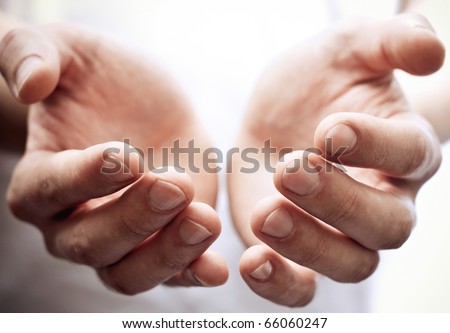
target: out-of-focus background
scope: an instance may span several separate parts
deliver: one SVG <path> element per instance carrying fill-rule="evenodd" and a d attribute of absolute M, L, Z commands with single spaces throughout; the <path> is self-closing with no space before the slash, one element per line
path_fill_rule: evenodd
<path fill-rule="evenodd" d="M 43 24 L 58 21 L 71 21 L 95 27 L 128 45 L 159 59 L 183 86 L 218 147 L 226 149 L 232 145 L 249 93 L 263 67 L 277 54 L 326 27 L 330 22 L 346 16 L 361 15 L 388 17 L 395 13 L 398 5 L 396 1 L 360 1 L 230 0 L 226 1 L 184 0 L 83 0 L 73 1 L 51 0 L 0 0 L 0 9 L 36 24 Z M 151 311 L 168 312 L 173 311 L 266 312 L 291 310 L 271 304 L 253 295 L 240 279 L 237 264 L 243 249 L 231 226 L 222 182 L 222 188 L 218 209 L 224 225 L 223 235 L 213 247 L 227 257 L 231 275 L 227 285 L 213 290 L 157 288 L 149 293 L 131 299 L 105 291 L 90 270 L 51 258 L 46 254 L 39 233 L 31 227 L 13 220 L 2 198 L 0 208 L 0 311 Z M 424 186 L 417 199 L 418 224 L 409 241 L 399 250 L 384 252 L 378 272 L 367 281 L 358 285 L 341 285 L 323 278 L 316 299 L 305 311 L 357 311 L 450 312 L 450 244 L 447 240 L 450 236 L 450 218 L 446 208 L 450 201 L 450 144 L 443 145 L 444 161 L 437 175 Z M 0 189 L 2 196 L 17 157 L 0 151 Z"/>

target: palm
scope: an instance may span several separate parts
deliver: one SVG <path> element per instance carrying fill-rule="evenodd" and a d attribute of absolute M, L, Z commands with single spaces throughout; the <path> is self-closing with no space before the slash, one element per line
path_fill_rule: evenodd
<path fill-rule="evenodd" d="M 67 65 L 54 92 L 44 101 L 31 107 L 28 144 L 28 152 L 50 151 L 55 152 L 70 149 L 84 149 L 90 146 L 104 142 L 129 140 L 130 144 L 146 153 L 149 149 L 153 149 L 154 155 L 149 167 L 161 166 L 159 148 L 171 146 L 174 140 L 181 139 L 182 144 L 194 138 L 197 146 L 206 147 L 209 141 L 202 133 L 193 115 L 188 102 L 175 84 L 156 66 L 129 52 L 124 51 L 118 46 L 103 39 L 94 40 L 90 39 L 81 40 L 77 37 L 78 47 L 71 51 L 79 53 L 69 55 L 74 60 Z M 197 185 L 197 199 L 213 204 L 215 195 L 214 191 L 201 185 L 210 174 L 191 174 Z M 180 163 L 183 167 L 186 162 L 182 159 Z"/>
<path fill-rule="evenodd" d="M 132 294 L 148 290 L 162 283 L 177 285 L 216 285 L 224 283 L 227 277 L 226 265 L 219 255 L 205 252 L 220 233 L 220 221 L 210 205 L 214 205 L 217 189 L 217 175 L 189 169 L 192 156 L 167 156 L 161 148 L 171 148 L 175 140 L 182 149 L 193 139 L 196 149 L 193 164 L 201 168 L 201 150 L 208 146 L 209 139 L 197 121 L 186 99 L 179 89 L 156 65 L 97 34 L 80 27 L 65 25 L 48 26 L 38 30 L 29 29 L 13 30 L 1 43 L 0 66 L 8 72 L 8 78 L 13 90 L 24 103 L 37 103 L 31 106 L 26 152 L 15 170 L 8 194 L 11 209 L 18 217 L 35 225 L 42 231 L 48 250 L 53 255 L 96 268 L 98 275 L 106 284 L 123 293 Z M 164 172 L 146 172 L 151 169 L 172 164 L 186 169 L 190 176 L 168 168 Z M 115 157 L 120 172 L 102 172 L 109 163 L 107 157 Z M 143 160 L 132 153 L 127 143 L 140 150 L 144 156 Z M 17 67 L 19 74 L 10 72 Z"/>
<path fill-rule="evenodd" d="M 399 117 L 408 111 L 408 105 L 402 92 L 391 72 L 380 74 L 375 73 L 363 63 L 355 61 L 350 53 L 340 57 L 338 61 L 327 53 L 323 53 L 322 59 L 317 59 L 316 55 L 311 53 L 309 48 L 302 44 L 286 54 L 271 67 L 263 77 L 251 103 L 249 120 L 246 124 L 255 137 L 257 141 L 263 141 L 270 137 L 277 150 L 286 147 L 296 150 L 303 150 L 314 147 L 313 139 L 316 128 L 324 118 L 338 112 L 346 112 L 363 113 L 383 118 Z M 371 186 L 386 188 L 389 178 L 376 170 L 370 169 L 348 168 L 351 176 Z M 274 133 L 283 133 L 283 135 L 274 135 Z"/>
<path fill-rule="evenodd" d="M 423 18 L 406 15 L 385 22 L 366 20 L 345 22 L 299 45 L 277 59 L 268 69 L 259 81 L 249 106 L 249 111 L 238 140 L 240 146 L 266 147 L 268 138 L 279 154 L 272 154 L 271 165 L 277 164 L 274 175 L 260 169 L 257 173 L 244 175 L 234 171 L 229 177 L 230 203 L 234 224 L 247 245 L 254 245 L 262 241 L 265 246 L 252 246 L 243 255 L 240 263 L 241 273 L 251 289 L 261 296 L 280 304 L 302 306 L 310 301 L 315 290 L 311 270 L 339 281 L 358 282 L 372 274 L 378 262 L 377 250 L 397 248 L 407 240 L 414 223 L 414 198 L 421 185 L 436 171 L 440 161 L 439 145 L 431 127 L 425 120 L 411 112 L 403 94 L 393 76 L 393 69 L 401 69 L 413 75 L 425 75 L 433 73 L 442 65 L 444 49 Z M 276 156 L 289 150 L 319 149 L 327 160 L 344 164 L 351 177 L 339 172 L 327 172 L 329 165 L 317 155 L 310 155 L 307 161 L 303 152 L 297 151 L 280 162 Z M 287 171 L 299 159 L 314 166 L 319 173 L 302 168 L 292 173 Z M 287 290 L 282 282 L 296 280 L 293 288 L 280 299 L 280 290 Z M 258 155 L 260 164 L 266 162 L 267 149 Z M 235 158 L 234 163 L 244 165 L 243 159 Z M 339 147 L 348 147 L 345 152 L 339 153 Z"/>

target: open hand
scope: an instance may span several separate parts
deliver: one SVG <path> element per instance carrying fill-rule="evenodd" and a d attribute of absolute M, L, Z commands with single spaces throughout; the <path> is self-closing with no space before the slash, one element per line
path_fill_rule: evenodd
<path fill-rule="evenodd" d="M 133 53 L 92 31 L 74 25 L 52 25 L 37 29 L 25 28 L 11 31 L 0 44 L 0 67 L 14 95 L 22 102 L 30 104 L 28 137 L 26 151 L 13 176 L 8 193 L 9 205 L 16 216 L 35 225 L 42 231 L 47 248 L 53 255 L 96 268 L 99 276 L 107 285 L 125 294 L 133 294 L 150 289 L 161 283 L 190 286 L 195 285 L 215 286 L 224 283 L 228 274 L 224 260 L 216 253 L 204 252 L 218 236 L 221 228 L 218 216 L 209 205 L 214 205 L 217 191 L 217 180 L 215 174 L 199 173 L 181 173 L 169 168 L 164 174 L 147 171 L 150 159 L 153 166 L 163 166 L 160 147 L 172 147 L 172 142 L 179 139 L 181 146 L 193 138 L 197 147 L 209 147 L 209 140 L 196 119 L 186 98 L 174 82 L 156 65 L 144 57 Z M 143 156 L 132 150 L 125 140 L 143 152 Z M 115 172 L 104 172 L 117 165 Z M 178 162 L 184 167 L 187 161 L 183 159 Z M 154 155 L 149 156 L 149 147 Z"/>
<path fill-rule="evenodd" d="M 407 240 L 415 222 L 415 196 L 422 185 L 435 173 L 441 162 L 439 142 L 430 125 L 411 109 L 393 75 L 396 68 L 414 75 L 428 75 L 439 69 L 444 60 L 444 49 L 424 17 L 407 14 L 385 21 L 367 19 L 341 23 L 306 41 L 281 56 L 268 68 L 255 89 L 238 141 L 239 147 L 262 147 L 267 139 L 279 154 L 286 147 L 295 151 L 278 162 L 274 175 L 261 168 L 257 173 L 245 174 L 238 171 L 246 162 L 236 156 L 233 161 L 233 172 L 228 178 L 231 208 L 235 225 L 249 249 L 243 254 L 240 267 L 243 278 L 254 292 L 277 303 L 292 306 L 303 306 L 311 300 L 315 291 L 315 274 L 320 273 L 340 282 L 358 282 L 372 275 L 379 261 L 378 250 L 397 248 Z M 342 163 L 347 172 L 343 172 L 331 162 Z M 264 157 L 260 152 L 257 158 L 264 165 Z M 272 163 L 277 163 L 278 155 L 272 154 Z"/>

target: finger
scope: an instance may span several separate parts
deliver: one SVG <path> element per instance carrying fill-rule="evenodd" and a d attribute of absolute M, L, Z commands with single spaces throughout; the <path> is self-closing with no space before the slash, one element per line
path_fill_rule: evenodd
<path fill-rule="evenodd" d="M 70 150 L 57 153 L 49 152 L 34 152 L 25 155 L 15 170 L 8 190 L 7 199 L 12 212 L 19 218 L 31 222 L 38 222 L 52 217 L 61 212 L 71 208 L 78 204 L 90 199 L 104 196 L 113 193 L 138 179 L 142 163 L 140 155 L 129 146 L 119 142 L 110 142 L 90 147 L 84 150 Z"/>
<path fill-rule="evenodd" d="M 367 249 L 346 236 L 296 207 L 284 198 L 274 197 L 268 197 L 260 202 L 255 208 L 251 220 L 252 229 L 255 235 L 278 253 L 295 262 L 340 282 L 358 282 L 365 279 L 373 273 L 378 263 L 379 259 L 377 252 Z"/>
<path fill-rule="evenodd" d="M 95 267 L 103 267 L 115 263 L 142 242 L 169 223 L 189 204 L 194 196 L 194 189 L 192 181 L 187 174 L 178 172 L 170 167 L 167 172 L 159 174 L 149 172 L 118 198 L 110 201 L 86 213 L 82 212 L 60 223 L 51 221 L 44 227 L 48 250 L 55 256 L 69 259 L 75 262 Z"/>
<path fill-rule="evenodd" d="M 200 203 L 193 203 L 179 214 L 175 220 L 159 232 L 117 263 L 107 267 L 98 269 L 99 276 L 109 286 L 122 293 L 131 295 L 148 290 L 166 281 L 179 272 L 186 268 L 199 257 L 212 243 L 218 237 L 221 228 L 218 216 L 210 206 Z"/>
<path fill-rule="evenodd" d="M 174 286 L 195 286 L 212 287 L 222 285 L 228 280 L 228 271 L 225 259 L 217 253 L 209 251 L 207 251 L 182 271 L 177 273 L 164 284 Z"/>
<path fill-rule="evenodd" d="M 351 51 L 349 55 L 361 63 L 370 70 L 376 73 L 384 73 L 392 71 L 394 69 L 401 69 L 413 75 L 427 75 L 436 71 L 442 66 L 445 56 L 445 49 L 442 43 L 436 36 L 428 21 L 422 15 L 407 13 L 395 17 L 386 21 L 378 20 L 374 20 L 368 23 L 367 20 L 362 24 L 348 25 L 342 27 L 342 35 L 343 42 L 349 44 Z"/>
<path fill-rule="evenodd" d="M 338 113 L 324 119 L 317 128 L 315 134 L 315 146 L 325 153 L 327 159 L 342 164 L 352 166 L 377 169 L 387 175 L 399 178 L 422 179 L 431 177 L 438 169 L 441 158 L 439 143 L 430 126 L 417 115 L 409 114 L 401 115 L 388 119 L 384 119 L 365 114 L 351 113 Z"/>
<path fill-rule="evenodd" d="M 415 219 L 412 198 L 379 190 L 356 181 L 316 154 L 297 151 L 286 155 L 283 160 L 277 164 L 277 170 L 274 176 L 274 182 L 276 187 L 282 194 L 299 207 L 324 222 L 334 227 L 364 246 L 370 249 L 396 248 L 402 245 L 410 235 Z"/>
<path fill-rule="evenodd" d="M 313 298 L 315 291 L 315 273 L 305 268 L 292 263 L 264 245 L 256 245 L 246 250 L 241 258 L 239 267 L 241 275 L 249 287 L 258 295 L 275 303 L 293 307 L 298 307 L 307 305 Z"/>
<path fill-rule="evenodd" d="M 3 39 L 0 44 L 0 70 L 7 82 L 14 96 L 21 102 L 28 104 L 37 102 L 49 96 L 56 86 L 58 82 L 60 73 L 60 56 L 52 40 L 48 37 L 36 29 L 30 28 L 18 28 L 10 31 Z"/>

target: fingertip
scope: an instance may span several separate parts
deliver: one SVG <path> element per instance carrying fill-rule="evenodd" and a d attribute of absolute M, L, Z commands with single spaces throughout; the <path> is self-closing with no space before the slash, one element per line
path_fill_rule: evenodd
<path fill-rule="evenodd" d="M 150 170 L 150 174 L 153 174 L 159 180 L 172 184 L 176 186 L 184 193 L 186 197 L 188 202 L 190 202 L 193 200 L 195 193 L 194 184 L 192 178 L 184 171 L 179 169 L 172 166 L 168 166 L 157 169 Z"/>
<path fill-rule="evenodd" d="M 299 307 L 304 306 L 310 302 L 314 297 L 316 286 L 314 272 L 289 261 L 280 255 L 264 245 L 256 245 L 246 250 L 241 258 L 239 266 L 241 275 L 246 283 L 255 293 L 264 298 L 278 304 L 293 307 Z"/>
<path fill-rule="evenodd" d="M 414 13 L 407 13 L 398 16 L 398 22 L 402 25 L 406 27 L 403 34 L 398 34 L 402 39 L 400 44 L 397 40 L 391 40 L 392 44 L 386 46 L 394 52 L 398 52 L 399 67 L 411 74 L 422 76 L 432 74 L 441 68 L 444 62 L 445 56 L 445 47 L 436 34 L 433 28 L 427 19 L 422 15 Z"/>
<path fill-rule="evenodd" d="M 229 277 L 229 273 L 226 261 L 223 256 L 215 252 L 207 251 L 190 265 L 189 269 L 192 273 L 194 278 L 203 286 L 208 287 L 212 287 L 219 286 L 225 284 Z"/>
<path fill-rule="evenodd" d="M 20 102 L 27 104 L 35 103 L 48 97 L 53 91 L 57 85 L 60 73 L 60 63 L 58 53 L 53 43 L 48 37 L 36 30 L 28 28 L 20 28 L 9 31 L 5 36 L 1 42 L 0 49 L 0 66 L 2 74 L 4 75 L 13 94 Z"/>
<path fill-rule="evenodd" d="M 276 170 L 273 181 L 275 186 L 279 192 L 285 196 L 291 196 L 310 197 L 316 195 L 323 187 L 320 174 L 321 170 L 325 168 L 329 168 L 321 156 L 322 153 L 316 148 L 312 148 L 310 149 L 294 151 L 288 154 L 284 155 L 282 160 L 280 160 L 276 166 Z"/>
<path fill-rule="evenodd" d="M 198 202 L 192 202 L 189 206 L 185 208 L 183 212 L 179 214 L 178 218 L 182 220 L 189 220 L 193 221 L 197 224 L 204 228 L 211 233 L 211 238 L 216 239 L 220 235 L 222 226 L 221 225 L 220 219 L 217 213 L 213 208 L 208 205 L 204 203 Z"/>
<path fill-rule="evenodd" d="M 239 270 L 242 277 L 247 281 L 251 280 L 255 280 L 255 282 L 263 282 L 268 280 L 273 271 L 273 264 L 271 260 L 270 255 L 271 250 L 267 246 L 263 245 L 254 245 L 246 250 L 242 255 L 239 264 Z"/>
<path fill-rule="evenodd" d="M 25 104 L 30 104 L 38 102 L 45 99 L 52 93 L 58 84 L 59 76 L 59 71 L 38 55 L 33 55 L 23 60 L 23 61 L 17 70 L 15 79 L 12 88 L 13 93 L 19 101 Z"/>
<path fill-rule="evenodd" d="M 131 182 L 138 179 L 144 172 L 144 160 L 142 155 L 139 150 L 126 143 L 120 142 L 113 141 L 93 146 L 85 150 L 93 150 L 93 152 L 97 157 L 101 157 L 99 164 L 100 173 L 112 181 L 120 183 L 123 182 Z"/>
<path fill-rule="evenodd" d="M 407 70 L 410 74 L 422 76 L 429 75 L 439 70 L 444 63 L 445 57 L 445 48 L 443 43 L 439 40 L 437 36 L 422 28 L 416 27 L 417 33 L 416 42 L 419 47 L 417 47 L 410 63 L 410 68 Z M 426 31 L 426 33 L 422 33 L 422 31 Z"/>
<path fill-rule="evenodd" d="M 257 203 L 252 212 L 250 220 L 250 224 L 253 234 L 259 238 L 260 238 L 261 230 L 266 219 L 270 214 L 282 205 L 282 198 L 278 196 L 271 196 L 262 199 Z"/>
<path fill-rule="evenodd" d="M 439 142 L 431 126 L 422 118 L 410 112 L 396 114 L 388 118 L 382 118 L 371 115 L 348 112 L 328 116 L 322 120 L 316 129 L 314 142 L 318 149 L 325 152 L 326 159 L 335 163 L 341 170 L 345 170 L 343 166 L 367 168 L 376 169 L 392 177 L 414 180 L 427 179 L 435 173 L 440 164 L 440 157 Z"/>
<path fill-rule="evenodd" d="M 300 167 L 300 166 L 305 155 L 304 151 L 298 150 L 300 151 L 294 151 L 286 154 L 280 159 L 276 165 L 275 172 L 273 175 L 273 181 L 275 186 L 278 191 L 283 191 L 282 179 L 289 165 L 294 162 L 296 167 Z"/>
<path fill-rule="evenodd" d="M 340 112 L 342 113 L 336 113 L 326 117 L 320 122 L 315 131 L 314 136 L 314 144 L 322 156 L 326 157 L 329 160 L 336 162 L 343 162 L 335 159 L 353 151 L 358 142 L 359 131 L 352 123 L 352 118 L 360 118 L 359 114 Z"/>
<path fill-rule="evenodd" d="M 423 17 L 419 15 L 410 13 L 406 13 L 387 20 L 359 21 L 340 33 L 345 37 L 344 41 L 352 40 L 351 46 L 355 52 L 349 53 L 353 56 L 356 54 L 362 65 L 368 69 L 371 76 L 378 78 L 382 75 L 390 74 L 394 69 L 400 69 L 414 75 L 428 75 L 436 71 L 442 66 L 445 56 L 445 49 L 443 44 L 437 37 L 428 21 Z"/>

